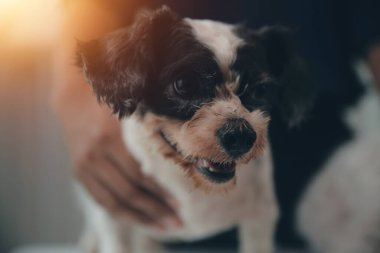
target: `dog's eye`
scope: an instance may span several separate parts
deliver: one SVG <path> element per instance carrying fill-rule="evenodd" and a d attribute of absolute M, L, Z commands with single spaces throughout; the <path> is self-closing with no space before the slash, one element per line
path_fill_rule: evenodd
<path fill-rule="evenodd" d="M 183 98 L 189 98 L 193 97 L 197 90 L 196 82 L 193 80 L 187 78 L 183 78 L 181 79 L 177 79 L 177 80 L 173 82 L 173 88 L 175 93 L 179 96 Z"/>
<path fill-rule="evenodd" d="M 222 82 L 221 79 L 220 75 L 215 71 L 210 73 L 209 73 L 205 75 L 205 82 L 211 87 L 215 87 L 217 84 Z"/>

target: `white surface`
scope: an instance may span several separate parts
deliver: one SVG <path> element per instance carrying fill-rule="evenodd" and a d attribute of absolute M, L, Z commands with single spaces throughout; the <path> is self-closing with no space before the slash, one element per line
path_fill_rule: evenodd
<path fill-rule="evenodd" d="M 10 252 L 11 253 L 80 253 L 80 252 L 75 246 L 69 245 L 55 246 L 57 245 L 46 245 L 44 246 L 26 246 L 20 247 Z M 179 250 L 171 253 L 237 253 L 233 251 L 210 250 L 204 251 L 198 251 L 200 250 L 194 251 Z M 296 251 L 278 251 L 278 253 L 300 253 L 302 252 Z"/>
<path fill-rule="evenodd" d="M 27 246 L 18 248 L 13 251 L 9 252 L 12 253 L 80 253 L 80 251 L 76 248 L 73 246 L 68 246 L 70 245 L 66 246 Z M 236 253 L 232 251 L 222 251 L 218 250 L 212 251 L 208 250 L 208 251 L 201 252 L 203 251 L 196 251 L 196 253 L 214 253 L 212 252 L 219 253 Z M 172 253 L 195 253 L 194 251 L 190 251 L 183 250 L 174 252 Z"/>
<path fill-rule="evenodd" d="M 78 251 L 74 246 L 23 246 L 25 247 L 20 247 L 10 252 L 11 253 L 79 253 L 79 249 Z"/>

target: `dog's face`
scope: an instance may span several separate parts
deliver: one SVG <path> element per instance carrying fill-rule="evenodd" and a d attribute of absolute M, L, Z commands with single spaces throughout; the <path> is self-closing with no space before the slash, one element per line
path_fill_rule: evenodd
<path fill-rule="evenodd" d="M 164 155 L 182 166 L 193 179 L 198 187 L 209 188 L 221 183 L 233 185 L 236 166 L 260 155 L 265 148 L 268 124 L 271 112 L 278 110 L 291 125 L 297 123 L 303 116 L 307 102 L 304 89 L 297 79 L 291 80 L 293 76 L 299 75 L 299 60 L 293 55 L 286 30 L 278 27 L 266 28 L 255 32 L 241 26 L 235 26 L 213 21 L 184 19 L 179 18 L 166 6 L 154 12 L 142 13 L 131 27 L 119 30 L 95 41 L 80 44 L 78 52 L 80 64 L 99 99 L 108 104 L 119 117 L 125 117 L 133 114 L 152 132 L 152 140 L 159 144 Z"/>

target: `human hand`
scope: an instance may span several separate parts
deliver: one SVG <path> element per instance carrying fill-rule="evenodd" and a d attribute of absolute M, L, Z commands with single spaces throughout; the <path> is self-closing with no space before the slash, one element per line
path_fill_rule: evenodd
<path fill-rule="evenodd" d="M 181 222 L 176 213 L 177 204 L 174 199 L 151 179 L 143 175 L 137 162 L 128 151 L 122 139 L 120 123 L 111 113 L 108 108 L 99 106 L 91 93 L 88 95 L 86 91 L 80 100 L 73 96 L 69 98 L 78 104 L 70 104 L 68 100 L 65 106 L 59 107 L 67 137 L 70 155 L 74 164 L 74 173 L 76 177 L 84 186 L 93 198 L 113 216 L 120 220 L 124 220 L 130 223 L 151 226 L 161 229 L 180 226 Z M 74 110 L 70 111 L 70 107 L 81 108 L 80 110 Z"/>
<path fill-rule="evenodd" d="M 103 112 L 99 114 L 98 122 L 83 122 L 84 126 L 92 124 L 92 129 L 83 129 L 83 132 L 78 134 L 72 141 L 71 153 L 74 160 L 75 176 L 79 179 L 96 201 L 104 207 L 114 216 L 129 222 L 147 225 L 151 225 L 163 229 L 167 226 L 179 226 L 181 222 L 175 213 L 176 205 L 174 200 L 152 180 L 146 177 L 141 173 L 140 166 L 127 150 L 122 140 L 120 125 L 118 121 Z"/>

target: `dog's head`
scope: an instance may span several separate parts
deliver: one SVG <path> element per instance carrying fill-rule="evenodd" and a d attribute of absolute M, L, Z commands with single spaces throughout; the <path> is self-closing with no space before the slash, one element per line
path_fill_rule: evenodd
<path fill-rule="evenodd" d="M 133 25 L 109 34 L 98 40 L 80 44 L 78 49 L 79 63 L 100 101 L 107 103 L 120 118 L 133 114 L 150 130 L 155 141 L 161 145 L 161 151 L 168 159 L 172 159 L 181 165 L 199 186 L 209 187 L 219 183 L 234 182 L 235 167 L 260 155 L 266 147 L 267 129 L 271 112 L 278 111 L 291 126 L 302 120 L 308 102 L 304 83 L 300 82 L 304 74 L 299 59 L 294 55 L 287 30 L 280 27 L 267 27 L 255 32 L 242 26 L 236 26 L 213 21 L 185 19 L 180 18 L 167 7 L 163 7 L 157 11 L 140 13 Z"/>

